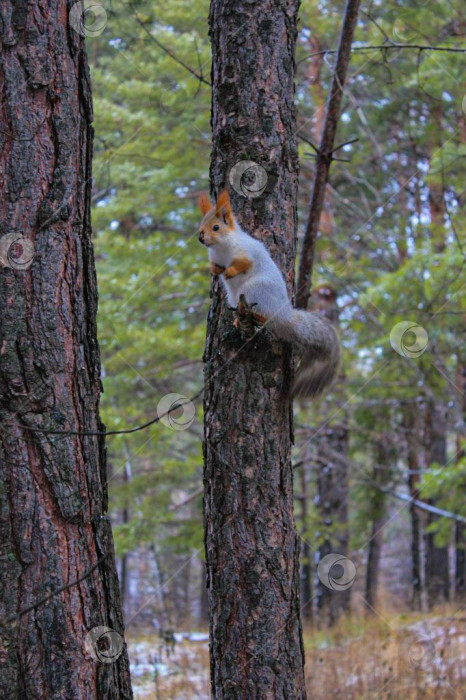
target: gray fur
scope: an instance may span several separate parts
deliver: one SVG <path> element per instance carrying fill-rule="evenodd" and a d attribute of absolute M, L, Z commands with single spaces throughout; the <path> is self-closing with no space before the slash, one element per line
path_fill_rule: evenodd
<path fill-rule="evenodd" d="M 301 357 L 301 362 L 292 389 L 291 396 L 298 398 L 314 398 L 320 396 L 324 391 L 329 389 L 337 375 L 340 362 L 340 346 L 336 330 L 328 320 L 319 314 L 302 310 L 293 310 L 292 319 L 273 319 L 266 324 L 276 337 L 291 342 Z"/>
<path fill-rule="evenodd" d="M 209 246 L 209 255 L 211 262 L 226 269 L 236 257 L 246 257 L 251 263 L 251 267 L 245 272 L 228 280 L 223 273 L 221 279 L 226 291 L 229 305 L 234 308 L 238 307 L 239 297 L 243 294 L 249 305 L 254 304 L 254 312 L 267 319 L 266 326 L 276 337 L 292 343 L 301 356 L 301 363 L 292 390 L 292 397 L 316 397 L 329 388 L 337 375 L 340 357 L 340 347 L 335 329 L 326 318 L 317 313 L 294 309 L 288 297 L 286 285 L 282 274 L 262 242 L 258 241 L 242 230 L 235 219 L 232 227 L 227 226 L 220 220 L 215 219 L 220 230 L 215 237 L 203 231 L 203 243 Z M 200 225 L 205 228 L 205 221 L 209 218 L 208 214 Z"/>

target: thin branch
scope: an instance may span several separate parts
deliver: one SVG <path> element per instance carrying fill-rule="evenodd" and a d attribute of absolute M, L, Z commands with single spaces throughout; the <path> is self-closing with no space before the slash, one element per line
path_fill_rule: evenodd
<path fill-rule="evenodd" d="M 453 513 L 444 509 L 439 508 L 414 498 L 404 494 L 401 494 L 379 486 L 371 481 L 371 485 L 380 491 L 400 500 L 413 504 L 417 508 L 424 511 L 430 512 L 439 516 L 454 520 L 458 522 L 466 523 L 466 517 Z"/>
<path fill-rule="evenodd" d="M 448 47 L 414 44 L 402 44 L 390 42 L 386 44 L 352 47 L 352 52 L 379 50 L 406 49 L 411 49 L 421 51 L 432 51 L 458 53 L 466 53 L 466 48 L 464 49 L 456 47 Z M 337 53 L 339 49 L 324 49 L 304 57 L 298 61 L 298 64 L 312 58 L 317 56 Z"/>
<path fill-rule="evenodd" d="M 80 577 L 77 579 L 56 589 L 46 596 L 28 607 L 21 610 L 6 621 L 9 623 L 17 619 L 34 610 L 46 603 L 52 598 L 82 582 L 85 579 L 98 568 L 103 561 L 111 554 L 108 551 L 106 554 L 99 558 L 97 562 Z"/>
<path fill-rule="evenodd" d="M 345 162 L 351 162 L 351 160 L 342 158 L 332 157 L 332 161 Z M 313 158 L 318 158 L 318 155 L 306 152 L 305 155 L 306 155 Z"/>
<path fill-rule="evenodd" d="M 296 301 L 297 308 L 306 308 L 308 303 L 314 258 L 315 245 L 325 198 L 325 192 L 332 160 L 336 133 L 340 112 L 344 86 L 346 79 L 351 53 L 351 48 L 357 21 L 360 0 L 347 0 L 340 35 L 335 66 L 326 107 L 325 119 L 317 156 L 316 171 L 314 180 L 299 267 Z"/>
<path fill-rule="evenodd" d="M 151 34 L 151 33 L 147 28 L 145 24 L 140 18 L 131 1 L 129 4 L 136 20 L 142 28 L 154 43 L 177 63 L 183 67 L 200 82 L 204 83 L 210 87 L 211 83 L 204 78 L 203 75 L 198 73 L 179 58 L 169 49 Z"/>
<path fill-rule="evenodd" d="M 140 426 L 128 429 L 107 431 L 82 431 L 60 430 L 52 430 L 28 426 L 20 422 L 20 427 L 31 432 L 55 435 L 63 435 L 70 436 L 74 435 L 81 436 L 107 436 L 125 434 L 129 434 L 144 430 L 152 425 L 157 423 L 163 418 L 167 416 L 176 410 L 177 410 L 184 404 L 180 402 L 175 402 L 173 406 L 163 413 L 145 423 Z M 204 392 L 204 387 L 193 396 L 186 401 L 193 402 Z"/>
<path fill-rule="evenodd" d="M 201 487 L 180 503 L 173 505 L 168 508 L 168 511 L 171 512 L 178 510 L 195 500 L 204 493 L 204 489 L 205 488 Z"/>
<path fill-rule="evenodd" d="M 344 146 L 352 144 L 359 141 L 359 138 L 356 137 L 337 146 L 332 149 L 332 153 L 334 153 L 344 147 Z"/>
<path fill-rule="evenodd" d="M 318 154 L 319 150 L 317 146 L 309 139 L 301 134 L 299 134 L 299 138 L 306 143 L 312 147 L 316 154 Z"/>
<path fill-rule="evenodd" d="M 370 22 L 372 22 L 381 33 L 384 37 L 387 42 L 391 41 L 389 36 L 379 23 L 377 21 L 370 13 L 363 10 L 361 10 L 361 14 L 365 15 L 368 18 Z"/>

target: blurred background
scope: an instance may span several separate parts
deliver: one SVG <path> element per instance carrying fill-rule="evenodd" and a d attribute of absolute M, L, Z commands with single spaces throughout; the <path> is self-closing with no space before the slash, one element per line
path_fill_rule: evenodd
<path fill-rule="evenodd" d="M 301 538 L 301 598 L 310 698 L 455 698 L 466 697 L 466 502 L 465 415 L 466 411 L 465 262 L 466 87 L 462 52 L 429 50 L 424 47 L 465 48 L 466 10 L 461 0 L 391 1 L 362 3 L 336 142 L 346 144 L 335 154 L 318 241 L 312 304 L 339 326 L 345 358 L 339 380 L 324 401 L 295 407 L 295 522 Z M 202 359 L 211 277 L 205 251 L 197 239 L 197 195 L 209 189 L 210 129 L 210 54 L 207 1 L 137 2 L 103 2 L 98 30 L 89 30 L 87 40 L 95 103 L 95 152 L 92 214 L 100 294 L 99 335 L 104 370 L 102 412 L 108 430 L 137 425 L 156 415 L 158 403 L 167 395 L 194 396 L 203 385 Z M 194 420 L 160 423 L 143 432 L 108 438 L 111 508 L 136 698 L 208 698 L 208 613 L 205 589 L 202 512 L 202 399 L 196 399 Z M 303 0 L 297 53 L 296 102 L 301 171 L 300 178 L 298 244 L 302 237 L 315 165 L 313 155 L 323 124 L 325 104 L 343 10 L 343 2 Z"/>

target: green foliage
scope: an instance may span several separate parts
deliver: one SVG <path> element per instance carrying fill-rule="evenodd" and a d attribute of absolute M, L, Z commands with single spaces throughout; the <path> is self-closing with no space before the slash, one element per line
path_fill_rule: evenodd
<path fill-rule="evenodd" d="M 95 99 L 94 225 L 100 296 L 99 333 L 104 373 L 103 418 L 110 428 L 119 429 L 140 424 L 157 415 L 158 402 L 167 394 L 193 395 L 202 385 L 201 355 L 204 340 L 210 278 L 205 252 L 197 242 L 197 193 L 208 186 L 210 91 L 158 46 L 158 41 L 182 61 L 193 62 L 195 71 L 208 73 L 210 58 L 206 21 L 208 5 L 180 2 L 161 8 L 145 2 L 115 6 L 108 14 L 108 26 L 99 39 L 88 39 Z M 112 508 L 116 518 L 116 546 L 119 554 L 136 549 L 139 544 L 162 541 L 186 552 L 201 545 L 199 499 L 178 510 L 170 510 L 176 501 L 181 502 L 200 486 L 202 474 L 201 443 L 202 409 L 198 400 L 195 420 L 188 430 L 177 431 L 161 423 L 131 436 L 108 438 Z M 126 464 L 130 465 L 131 479 L 123 480 Z M 121 524 L 121 512 L 129 512 L 129 522 Z"/>
<path fill-rule="evenodd" d="M 421 481 L 420 492 L 424 499 L 435 499 L 435 505 L 462 517 L 466 517 L 466 505 L 464 497 L 466 490 L 466 458 L 462 457 L 457 462 L 445 465 L 432 464 L 423 476 Z M 436 534 L 436 541 L 441 545 L 447 545 L 451 538 L 451 528 L 452 520 L 445 518 L 440 518 L 429 525 L 428 530 Z"/>
<path fill-rule="evenodd" d="M 457 339 L 464 325 L 464 214 L 461 208 L 464 186 L 466 145 L 461 82 L 463 54 L 396 49 L 353 52 L 337 139 L 338 144 L 358 138 L 335 155 L 352 160 L 332 164 L 327 205 L 330 224 L 319 233 L 314 283 L 331 283 L 338 295 L 346 381 L 345 395 L 333 392 L 331 421 L 347 416 L 350 425 L 352 462 L 360 466 L 352 478 L 351 521 L 355 541 L 364 537 L 377 499 L 374 489 L 356 480 L 372 473 L 373 447 L 381 433 L 391 431 L 397 448 L 404 442 L 398 433 L 402 403 L 433 395 L 441 402 L 457 401 L 451 384 L 459 360 Z M 198 192 L 207 189 L 210 147 L 210 90 L 172 56 L 209 81 L 210 49 L 207 31 L 208 2 L 178 0 L 164 5 L 142 2 L 113 4 L 104 34 L 88 40 L 95 99 L 95 147 L 93 213 L 100 295 L 99 334 L 105 376 L 102 414 L 110 429 L 137 425 L 156 415 L 159 400 L 169 392 L 192 396 L 202 385 L 202 358 L 210 279 L 206 256 L 196 237 Z M 201 487 L 201 408 L 198 401 L 196 418 L 189 430 L 177 431 L 161 424 L 130 436 L 109 438 L 111 493 L 119 554 L 141 543 L 163 543 L 183 553 L 201 545 L 199 498 L 174 511 L 173 506 Z M 314 166 L 307 140 L 315 138 L 312 129 L 328 90 L 335 55 L 326 56 L 317 79 L 311 83 L 309 54 L 316 52 L 315 38 L 323 49 L 337 48 L 342 2 L 306 0 L 302 5 L 297 57 L 296 95 L 302 171 L 299 205 L 299 222 L 305 221 Z M 462 44 L 452 18 L 462 13 L 460 0 L 430 4 L 393 1 L 371 5 L 371 18 L 361 12 L 354 47 L 387 42 L 458 46 Z M 454 498 L 464 480 L 463 462 L 426 472 L 422 493 L 458 513 L 462 507 Z M 429 345 L 416 360 L 394 352 L 389 339 L 394 324 L 409 319 L 426 329 Z M 317 509 L 312 507 L 303 533 L 312 539 L 324 535 Z M 322 405 L 299 412 L 300 422 L 320 425 Z M 405 478 L 399 467 L 390 471 L 391 484 L 401 485 Z M 125 482 L 122 477 L 126 463 L 131 463 L 132 478 Z M 432 203 L 440 193 L 443 204 L 439 215 Z M 129 510 L 129 522 L 121 524 L 122 509 Z M 394 407 L 388 420 L 386 406 Z"/>

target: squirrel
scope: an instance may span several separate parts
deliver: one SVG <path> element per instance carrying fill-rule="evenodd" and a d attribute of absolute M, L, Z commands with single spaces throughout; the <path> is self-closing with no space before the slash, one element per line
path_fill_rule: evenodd
<path fill-rule="evenodd" d="M 226 291 L 229 305 L 236 309 L 244 298 L 249 308 L 254 307 L 252 314 L 258 324 L 263 325 L 277 338 L 291 343 L 302 356 L 300 366 L 291 391 L 292 398 L 317 397 L 330 387 L 337 374 L 340 360 L 340 347 L 337 334 L 332 324 L 318 313 L 294 309 L 289 299 L 284 278 L 264 244 L 241 229 L 233 213 L 229 193 L 225 188 L 219 195 L 214 206 L 205 192 L 199 196 L 199 206 L 203 216 L 199 228 L 199 241 L 209 249 L 210 268 L 213 275 L 219 276 Z"/>

